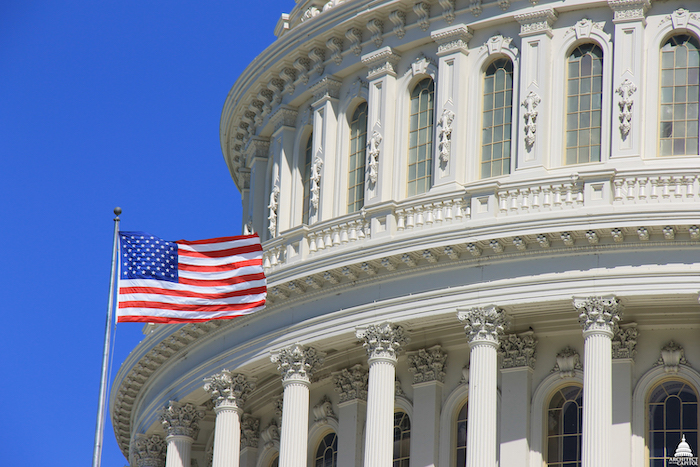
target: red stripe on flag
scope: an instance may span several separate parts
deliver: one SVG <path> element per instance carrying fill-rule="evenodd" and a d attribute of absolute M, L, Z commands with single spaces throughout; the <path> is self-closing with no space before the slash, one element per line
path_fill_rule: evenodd
<path fill-rule="evenodd" d="M 178 249 L 178 255 L 189 257 L 212 258 L 217 258 L 231 256 L 260 251 L 262 251 L 262 246 L 259 244 L 253 244 L 229 249 L 209 251 L 193 251 L 182 249 Z"/>
<path fill-rule="evenodd" d="M 147 294 L 162 295 L 182 297 L 201 298 L 214 300 L 241 296 L 265 293 L 268 289 L 264 286 L 258 287 L 223 293 L 200 293 L 187 290 L 171 290 L 153 287 L 123 287 L 119 289 L 119 294 Z"/>
<path fill-rule="evenodd" d="M 214 320 L 230 319 L 246 315 L 248 313 L 239 313 L 235 314 L 227 314 L 227 315 L 209 318 L 178 318 L 162 316 L 164 317 L 146 316 L 119 316 L 117 323 L 130 322 L 142 322 L 147 323 L 170 324 L 204 322 Z"/>
<path fill-rule="evenodd" d="M 214 272 L 229 271 L 250 266 L 262 266 L 262 259 L 253 259 L 249 260 L 244 260 L 233 263 L 229 263 L 215 266 L 204 266 L 181 263 L 178 264 L 178 269 L 183 271 L 206 272 Z"/>
<path fill-rule="evenodd" d="M 159 309 L 174 311 L 193 312 L 213 312 L 240 311 L 265 305 L 265 299 L 257 302 L 238 304 L 206 305 L 182 304 L 176 304 L 151 301 L 127 301 L 119 303 L 119 308 L 136 308 Z"/>
<path fill-rule="evenodd" d="M 232 241 L 236 241 L 244 239 L 249 239 L 259 237 L 259 234 L 249 234 L 251 235 L 246 235 L 223 237 L 192 241 L 183 240 L 179 240 L 173 243 L 188 245 L 202 245 L 207 244 L 220 243 Z"/>
<path fill-rule="evenodd" d="M 188 285 L 208 287 L 217 286 L 221 286 L 237 284 L 248 282 L 256 280 L 261 280 L 265 279 L 264 273 L 258 273 L 254 274 L 232 277 L 227 279 L 215 280 L 211 280 L 191 279 L 180 277 L 178 282 L 181 284 Z"/>

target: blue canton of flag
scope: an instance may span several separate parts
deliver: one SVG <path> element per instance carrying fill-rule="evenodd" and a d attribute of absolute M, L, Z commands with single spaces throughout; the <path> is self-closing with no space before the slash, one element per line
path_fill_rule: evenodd
<path fill-rule="evenodd" d="M 176 243 L 167 241 L 142 232 L 122 232 L 121 241 L 122 265 L 121 269 L 122 279 L 153 279 L 172 282 L 178 282 L 178 247 Z"/>

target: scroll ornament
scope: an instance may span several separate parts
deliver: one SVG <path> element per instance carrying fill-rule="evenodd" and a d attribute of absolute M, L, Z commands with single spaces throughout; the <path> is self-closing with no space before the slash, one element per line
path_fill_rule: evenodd
<path fill-rule="evenodd" d="M 321 172 L 323 165 L 323 161 L 320 156 L 317 155 L 314 160 L 311 167 L 311 173 L 310 182 L 311 180 L 310 198 L 311 204 L 316 212 L 319 208 L 320 194 Z"/>
<path fill-rule="evenodd" d="M 629 79 L 625 79 L 616 90 L 616 92 L 621 98 L 619 102 L 620 112 L 619 121 L 620 119 L 620 129 L 622 137 L 626 138 L 631 129 L 632 109 L 633 103 L 632 94 L 636 93 L 637 87 Z"/>
<path fill-rule="evenodd" d="M 521 105 L 525 108 L 524 118 L 525 122 L 524 130 L 525 132 L 525 142 L 529 149 L 535 143 L 536 133 L 536 121 L 538 113 L 535 109 L 541 101 L 539 95 L 532 91 L 526 96 Z"/>
<path fill-rule="evenodd" d="M 382 136 L 379 132 L 375 130 L 372 135 L 369 141 L 368 148 L 368 156 L 369 160 L 368 162 L 369 172 L 368 176 L 369 180 L 372 184 L 376 184 L 378 179 L 378 166 L 380 151 L 379 145 L 381 144 L 382 140 Z"/>
<path fill-rule="evenodd" d="M 444 109 L 438 123 L 440 127 L 439 140 L 439 154 L 440 160 L 443 164 L 447 164 L 450 158 L 451 142 L 452 125 L 455 115 L 453 112 L 448 109 Z"/>

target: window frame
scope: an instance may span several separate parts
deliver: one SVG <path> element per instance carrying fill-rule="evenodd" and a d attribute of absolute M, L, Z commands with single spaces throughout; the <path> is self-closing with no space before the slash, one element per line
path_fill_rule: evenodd
<path fill-rule="evenodd" d="M 485 180 L 503 176 L 509 176 L 514 172 L 515 168 L 517 143 L 518 97 L 516 93 L 518 89 L 517 64 L 516 60 L 509 55 L 502 53 L 489 55 L 488 58 L 480 68 L 479 80 L 480 84 L 479 89 L 480 97 L 478 124 L 478 151 L 476 152 L 479 156 L 477 161 L 476 178 L 479 180 Z M 511 92 L 510 113 L 510 133 L 509 137 L 510 147 L 508 172 L 497 175 L 482 176 L 482 169 L 484 162 L 484 147 L 483 138 L 484 126 L 486 73 L 491 66 L 499 60 L 506 60 L 510 62 L 512 79 L 510 91 Z"/>

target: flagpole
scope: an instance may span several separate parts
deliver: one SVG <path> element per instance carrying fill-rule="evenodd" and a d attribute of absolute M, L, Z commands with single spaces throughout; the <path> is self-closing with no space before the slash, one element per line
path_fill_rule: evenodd
<path fill-rule="evenodd" d="M 119 206 L 114 209 L 115 218 L 114 219 L 114 232 L 109 293 L 109 299 L 106 323 L 100 383 L 100 389 L 94 447 L 92 467 L 100 467 L 102 450 L 105 416 L 105 409 L 107 394 L 107 383 L 110 348 L 110 342 L 112 330 L 116 262 L 118 243 L 119 224 L 120 220 L 119 215 L 123 212 Z"/>

